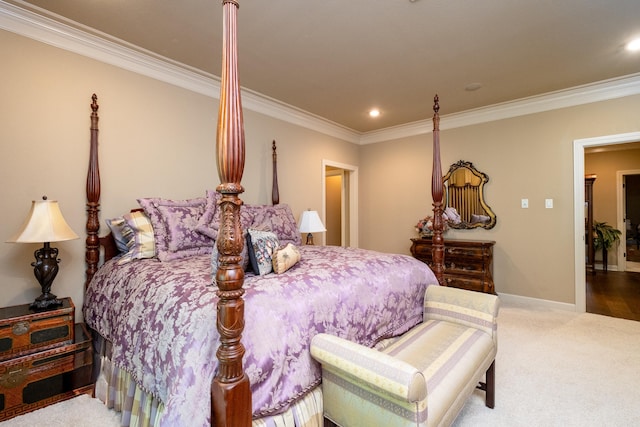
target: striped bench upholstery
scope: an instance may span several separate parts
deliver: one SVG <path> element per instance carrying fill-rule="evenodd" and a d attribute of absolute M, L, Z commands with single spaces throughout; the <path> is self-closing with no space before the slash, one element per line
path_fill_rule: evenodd
<path fill-rule="evenodd" d="M 492 408 L 494 403 L 494 362 L 497 349 L 497 318 L 499 302 L 497 296 L 447 287 L 429 286 L 425 296 L 425 320 L 400 337 L 394 338 L 373 349 L 328 334 L 319 334 L 312 339 L 311 355 L 322 364 L 322 382 L 324 413 L 326 418 L 341 426 L 447 426 L 453 422 L 467 399 L 486 375 L 486 379 L 480 388 L 487 390 L 486 405 Z"/>

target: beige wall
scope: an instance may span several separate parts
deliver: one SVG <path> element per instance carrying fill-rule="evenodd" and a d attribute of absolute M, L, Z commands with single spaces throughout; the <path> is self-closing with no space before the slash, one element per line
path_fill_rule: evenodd
<path fill-rule="evenodd" d="M 124 213 L 136 205 L 136 197 L 185 198 L 203 196 L 206 190 L 218 184 L 215 156 L 215 135 L 217 123 L 217 100 L 117 68 L 4 31 L 0 31 L 3 64 L 0 84 L 0 196 L 3 204 L 0 225 L 0 241 L 4 242 L 16 231 L 24 219 L 32 201 L 44 195 L 58 200 L 65 218 L 81 239 L 52 245 L 60 250 L 61 268 L 52 290 L 59 296 L 71 296 L 78 308 L 83 302 L 84 265 L 85 187 L 88 160 L 91 94 L 95 92 L 100 100 L 100 149 L 103 219 Z M 296 218 L 303 209 L 322 209 L 322 159 L 358 165 L 358 146 L 249 111 L 244 111 L 247 154 L 243 184 L 247 190 L 242 197 L 247 203 L 270 203 L 271 179 L 271 142 L 276 139 L 279 149 L 279 178 L 281 203 L 290 203 Z M 28 303 L 41 293 L 33 274 L 33 252 L 42 245 L 0 243 L 0 306 Z"/>
<path fill-rule="evenodd" d="M 485 188 L 485 198 L 499 219 L 493 230 L 469 230 L 449 231 L 447 237 L 495 240 L 494 273 L 497 292 L 568 303 L 575 303 L 574 248 L 573 140 L 583 138 L 639 131 L 640 95 L 621 99 L 591 104 L 443 131 L 440 136 L 444 174 L 450 164 L 462 159 L 469 161 L 491 178 Z M 413 225 L 432 210 L 430 191 L 432 155 L 432 134 L 364 146 L 361 150 L 360 229 L 360 246 L 392 252 L 409 253 L 410 238 L 416 236 Z M 554 199 L 554 209 L 545 209 L 544 201 L 547 197 Z M 529 209 L 520 208 L 521 198 L 529 198 Z M 442 97 L 440 113 L 446 114 L 446 98 Z"/>
<path fill-rule="evenodd" d="M 0 178 L 3 184 L 0 194 L 3 204 L 0 238 L 7 239 L 22 222 L 31 201 L 45 194 L 58 200 L 70 225 L 80 236 L 84 234 L 85 181 L 88 155 L 90 96 L 95 91 L 99 96 L 103 218 L 119 215 L 135 205 L 136 197 L 158 196 L 180 198 L 199 196 L 218 183 L 213 151 L 218 108 L 216 100 L 0 30 L 0 43 L 3 47 L 3 69 L 0 84 Z M 495 283 L 498 292 L 569 303 L 574 303 L 573 146 L 574 139 L 639 131 L 640 95 L 444 131 L 441 135 L 443 165 L 466 159 L 490 176 L 485 197 L 499 219 L 493 230 L 449 232 L 449 237 L 495 240 Z M 268 203 L 271 184 L 271 140 L 277 140 L 279 148 L 279 176 L 281 201 L 291 205 L 296 216 L 304 209 L 322 210 L 322 159 L 359 167 L 359 246 L 389 252 L 409 253 L 410 238 L 415 236 L 414 223 L 431 211 L 431 134 L 359 146 L 245 110 L 247 154 L 244 183 L 247 190 L 242 199 L 250 203 Z M 3 286 L 0 307 L 29 302 L 40 293 L 30 265 L 36 245 L 2 244 L 0 248 L 0 279 Z M 84 243 L 82 239 L 53 245 L 60 249 L 61 270 L 52 290 L 61 296 L 71 296 L 80 307 L 84 274 Z M 544 209 L 544 198 L 554 198 L 554 209 Z M 529 198 L 530 209 L 520 209 L 520 198 Z M 441 113 L 446 116 L 446 98 L 441 99 Z"/>

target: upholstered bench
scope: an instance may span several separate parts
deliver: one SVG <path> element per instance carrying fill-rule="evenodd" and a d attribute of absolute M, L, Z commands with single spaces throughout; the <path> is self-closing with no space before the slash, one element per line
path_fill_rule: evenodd
<path fill-rule="evenodd" d="M 452 423 L 476 387 L 485 390 L 486 405 L 493 409 L 495 393 L 495 357 L 497 350 L 497 322 L 499 299 L 494 295 L 440 286 L 428 286 L 425 298 L 424 321 L 401 336 L 390 340 L 373 349 L 328 334 L 317 334 L 311 342 L 311 354 L 322 366 L 322 387 L 325 418 L 340 426 L 446 426 Z"/>

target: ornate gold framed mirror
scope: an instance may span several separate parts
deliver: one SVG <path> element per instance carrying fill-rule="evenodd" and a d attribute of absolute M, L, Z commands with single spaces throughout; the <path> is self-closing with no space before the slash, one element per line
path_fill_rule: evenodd
<path fill-rule="evenodd" d="M 461 160 L 450 166 L 449 172 L 442 178 L 445 190 L 445 214 L 449 227 L 456 229 L 469 229 L 478 228 L 491 229 L 496 225 L 496 216 L 484 200 L 484 185 L 489 179 L 486 174 L 477 170 L 471 162 Z"/>

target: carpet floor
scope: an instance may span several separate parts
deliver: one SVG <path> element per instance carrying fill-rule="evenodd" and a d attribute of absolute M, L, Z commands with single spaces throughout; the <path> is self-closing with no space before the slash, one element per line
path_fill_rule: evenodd
<path fill-rule="evenodd" d="M 499 348 L 496 363 L 496 404 L 494 410 L 484 407 L 484 392 L 477 391 L 472 395 L 455 422 L 453 427 L 593 427 L 640 426 L 640 322 L 613 318 L 589 313 L 579 314 L 571 312 L 513 306 L 501 307 L 499 318 Z M 118 427 L 117 415 L 107 409 L 98 401 L 87 396 L 82 396 L 0 423 L 0 427 Z"/>

